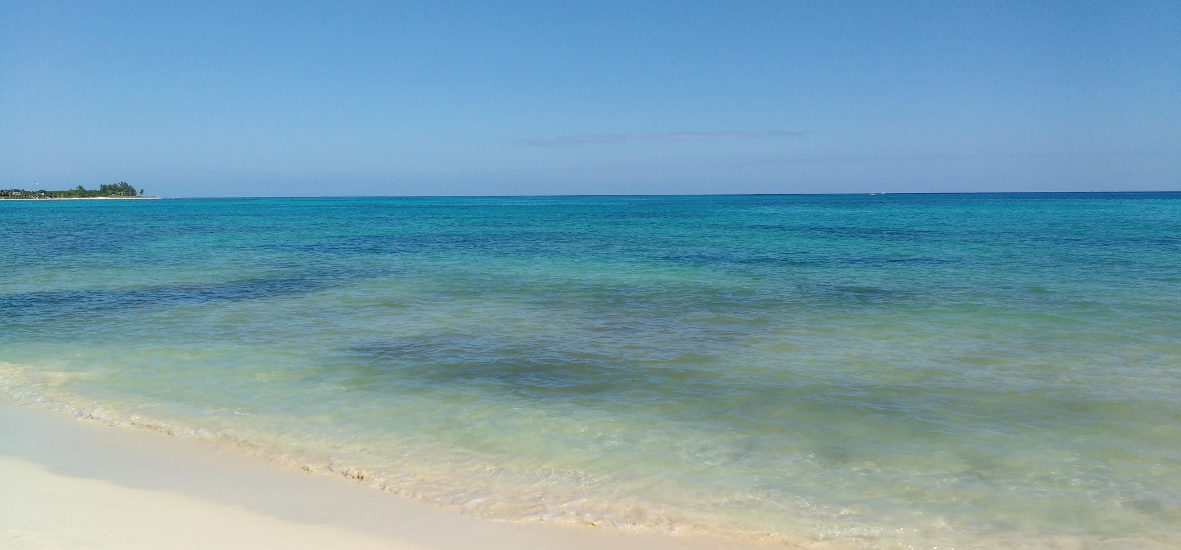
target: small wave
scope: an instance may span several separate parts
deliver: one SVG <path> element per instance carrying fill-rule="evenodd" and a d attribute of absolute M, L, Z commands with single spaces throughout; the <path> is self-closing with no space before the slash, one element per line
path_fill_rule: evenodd
<path fill-rule="evenodd" d="M 46 370 L 31 376 L 29 369 L 0 361 L 0 394 L 18 405 L 55 412 L 59 414 L 120 429 L 137 429 L 185 439 L 199 440 L 218 447 L 317 475 L 337 476 L 382 491 L 479 518 L 503 521 L 540 522 L 570 525 L 588 525 L 650 534 L 706 536 L 798 546 L 808 537 L 773 532 L 741 529 L 682 513 L 666 504 L 632 499 L 614 500 L 570 491 L 538 491 L 537 487 L 573 487 L 599 485 L 598 480 L 588 480 L 579 472 L 551 470 L 539 477 L 498 465 L 474 462 L 447 472 L 433 471 L 429 464 L 397 471 L 345 459 L 298 444 L 279 434 L 248 433 L 243 429 L 200 426 L 127 412 L 127 407 L 92 400 L 54 389 L 64 374 Z"/>
<path fill-rule="evenodd" d="M 851 509 L 824 511 L 807 502 L 800 505 L 815 511 L 810 520 L 796 521 L 797 529 L 768 530 L 752 529 L 721 516 L 709 517 L 688 511 L 671 502 L 648 500 L 611 487 L 614 481 L 572 469 L 533 470 L 510 464 L 494 464 L 478 457 L 450 454 L 410 443 L 393 445 L 403 449 L 402 456 L 377 456 L 360 452 L 337 452 L 349 442 L 315 440 L 305 434 L 261 430 L 231 421 L 251 417 L 231 414 L 195 422 L 141 413 L 139 404 L 91 400 L 61 389 L 73 374 L 0 362 L 0 395 L 21 405 L 53 411 L 81 420 L 195 440 L 313 474 L 339 477 L 376 489 L 463 514 L 492 520 L 592 526 L 663 535 L 700 535 L 749 542 L 815 549 L 921 547 L 991 548 L 1008 547 L 1037 548 L 1087 548 L 1128 547 L 1162 549 L 1168 546 L 1139 534 L 1120 542 L 1098 536 L 981 531 L 935 522 L 939 532 L 929 532 L 895 522 L 872 521 Z M 753 514 L 762 503 L 760 495 L 731 495 Z M 718 509 L 736 503 L 716 501 Z M 779 518 L 786 525 L 792 518 Z"/>

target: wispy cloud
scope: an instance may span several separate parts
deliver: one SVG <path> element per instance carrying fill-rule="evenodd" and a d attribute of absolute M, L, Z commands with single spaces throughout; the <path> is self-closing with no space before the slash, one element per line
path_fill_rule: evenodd
<path fill-rule="evenodd" d="M 536 146 L 605 145 L 631 143 L 664 142 L 764 138 L 787 137 L 800 137 L 810 133 L 805 131 L 789 131 L 766 129 L 760 130 L 684 132 L 658 132 L 636 133 L 600 134 L 577 135 L 524 139 L 525 144 Z"/>

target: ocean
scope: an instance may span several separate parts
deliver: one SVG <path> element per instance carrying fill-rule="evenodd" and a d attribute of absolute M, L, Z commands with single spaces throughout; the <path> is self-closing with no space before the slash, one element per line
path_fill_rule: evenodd
<path fill-rule="evenodd" d="M 210 442 L 316 472 L 333 474 L 475 516 L 777 541 L 840 548 L 1181 548 L 1181 193 L 758 196 L 174 199 L 150 201 L 0 201 L 0 393 L 19 403 Z"/>

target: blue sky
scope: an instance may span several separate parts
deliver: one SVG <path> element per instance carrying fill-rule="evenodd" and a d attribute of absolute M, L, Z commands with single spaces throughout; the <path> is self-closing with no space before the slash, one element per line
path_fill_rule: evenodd
<path fill-rule="evenodd" d="M 294 2 L 69 2 L 0 0 L 0 187 L 93 187 L 122 180 L 165 196 L 890 192 L 1181 189 L 1181 2 Z"/>

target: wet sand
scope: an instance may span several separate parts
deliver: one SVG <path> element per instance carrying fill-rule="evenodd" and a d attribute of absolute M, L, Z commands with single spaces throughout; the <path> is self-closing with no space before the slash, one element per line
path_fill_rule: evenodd
<path fill-rule="evenodd" d="M 216 448 L 202 442 L 109 426 L 22 407 L 0 399 L 0 523 L 0 547 L 20 549 L 61 548 L 328 548 L 422 549 L 429 548 L 515 548 L 704 550 L 736 547 L 735 541 L 643 534 L 596 528 L 488 521 L 464 516 L 333 477 L 314 475 Z"/>

